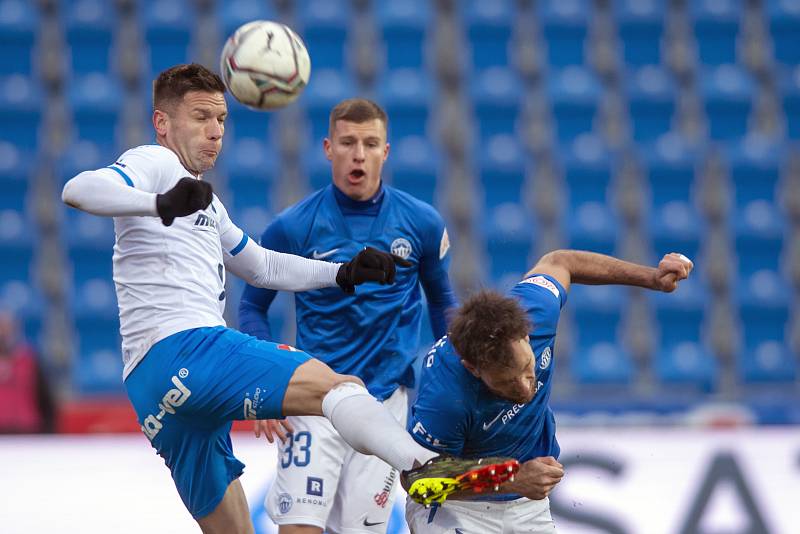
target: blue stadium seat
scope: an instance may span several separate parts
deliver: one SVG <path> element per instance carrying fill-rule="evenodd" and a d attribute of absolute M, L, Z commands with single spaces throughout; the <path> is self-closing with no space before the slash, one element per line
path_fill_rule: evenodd
<path fill-rule="evenodd" d="M 705 235 L 706 225 L 699 212 L 688 202 L 676 200 L 655 207 L 650 211 L 648 229 L 650 233 L 655 260 L 659 260 L 663 255 L 673 252 L 679 252 L 695 260 L 700 252 L 701 237 Z"/>
<path fill-rule="evenodd" d="M 509 53 L 515 11 L 511 1 L 507 0 L 495 0 L 491 2 L 486 2 L 482 0 L 472 0 L 465 7 L 465 19 L 467 35 L 470 44 L 472 64 L 475 68 L 480 70 L 493 67 L 508 67 L 511 63 Z"/>
<path fill-rule="evenodd" d="M 77 322 L 77 356 L 73 370 L 73 384 L 78 393 L 84 395 L 118 395 L 124 393 L 122 378 L 122 359 L 120 349 L 119 322 L 110 320 L 106 323 L 100 324 L 93 321 L 87 323 Z"/>
<path fill-rule="evenodd" d="M 570 368 L 575 382 L 582 385 L 598 385 L 605 386 L 630 385 L 634 379 L 635 371 L 632 359 L 628 351 L 617 344 L 608 342 L 601 342 L 575 352 L 570 360 Z"/>
<path fill-rule="evenodd" d="M 322 189 L 332 182 L 332 175 L 331 162 L 326 159 L 321 142 L 311 145 L 308 154 L 303 158 L 301 162 L 305 171 L 308 176 L 310 185 L 312 190 Z"/>
<path fill-rule="evenodd" d="M 629 75 L 626 81 L 626 87 L 632 130 L 633 139 L 638 142 L 655 140 L 670 131 L 675 109 L 675 101 L 676 87 L 672 79 L 664 69 L 653 66 L 647 66 Z"/>
<path fill-rule="evenodd" d="M 748 276 L 762 269 L 779 270 L 784 238 L 787 229 L 776 204 L 765 200 L 753 200 L 745 206 L 737 210 L 734 215 L 735 221 L 734 225 L 736 250 L 740 275 Z"/>
<path fill-rule="evenodd" d="M 754 273 L 748 277 L 741 278 L 735 287 L 735 297 L 738 304 L 745 350 L 750 350 L 766 341 L 782 341 L 788 339 L 787 330 L 791 300 L 790 283 L 777 272 L 769 270 L 762 270 Z"/>
<path fill-rule="evenodd" d="M 70 65 L 73 74 L 87 74 L 93 72 L 107 72 L 116 65 L 111 65 L 113 31 L 118 25 L 113 4 L 99 0 L 78 0 L 74 2 L 67 2 L 64 22 L 66 33 L 66 41 L 69 48 Z"/>
<path fill-rule="evenodd" d="M 661 138 L 655 143 L 644 148 L 645 180 L 648 186 L 652 204 L 656 208 L 675 201 L 689 204 L 693 203 L 693 193 L 697 163 L 702 160 L 703 148 L 698 148 L 695 143 L 689 143 L 681 136 L 674 134 L 669 134 Z"/>
<path fill-rule="evenodd" d="M 548 91 L 558 135 L 558 140 L 562 142 L 572 141 L 580 135 L 592 131 L 602 90 L 599 82 L 590 70 L 580 67 L 572 66 L 550 74 L 548 82 Z"/>
<path fill-rule="evenodd" d="M 605 204 L 611 200 L 610 190 L 613 162 L 612 157 L 607 148 L 598 137 L 591 135 L 583 135 L 559 153 L 563 169 L 569 204 L 573 209 L 586 202 L 594 202 Z"/>
<path fill-rule="evenodd" d="M 730 147 L 728 159 L 736 206 L 741 208 L 756 200 L 764 200 L 774 204 L 778 199 L 777 190 L 784 153 L 784 147 L 766 138 L 758 136 L 749 136 Z"/>
<path fill-rule="evenodd" d="M 0 145 L 0 189 L 3 193 L 0 197 L 0 210 L 11 209 L 18 210 L 26 208 L 26 203 L 29 186 L 32 161 L 30 155 L 18 149 L 15 145 L 2 141 Z"/>
<path fill-rule="evenodd" d="M 227 201 L 226 205 L 232 210 L 237 211 L 252 207 L 261 208 L 269 210 L 271 206 L 273 185 L 276 178 L 274 174 L 279 168 L 278 159 L 272 146 L 263 139 L 251 138 L 241 138 L 226 149 L 226 154 L 221 166 L 222 171 L 228 175 L 228 186 L 233 198 L 233 202 Z"/>
<path fill-rule="evenodd" d="M 72 269 L 72 279 L 74 287 L 79 288 L 87 281 L 93 279 L 112 280 L 112 258 L 115 239 L 113 220 L 109 218 L 96 216 L 70 208 L 65 213 L 64 235 L 68 249 L 68 256 Z"/>
<path fill-rule="evenodd" d="M 609 255 L 614 254 L 620 231 L 620 225 L 611 209 L 606 204 L 595 202 L 586 202 L 565 213 L 566 221 L 564 225 L 566 228 L 569 248 L 590 251 Z"/>
<path fill-rule="evenodd" d="M 580 352 L 599 343 L 617 344 L 623 309 L 627 301 L 626 289 L 620 286 L 604 286 L 576 285 L 571 286 L 569 298 L 571 309 L 573 313 L 576 332 L 576 345 Z"/>
<path fill-rule="evenodd" d="M 787 69 L 779 71 L 778 80 L 785 118 L 787 136 L 791 139 L 795 140 L 800 139 L 800 66 L 790 70 Z"/>
<path fill-rule="evenodd" d="M 339 102 L 356 94 L 354 81 L 345 72 L 332 69 L 319 69 L 314 72 L 302 97 L 302 101 L 305 105 L 307 113 L 311 126 L 312 144 L 319 145 L 326 136 L 328 138 L 330 110 Z"/>
<path fill-rule="evenodd" d="M 257 20 L 276 20 L 276 14 L 271 3 L 263 0 L 227 0 L 223 2 L 217 2 L 215 20 L 219 21 L 222 40 L 225 40 L 231 36 L 237 28 L 246 23 Z"/>
<path fill-rule="evenodd" d="M 705 65 L 718 65 L 736 62 L 737 36 L 739 32 L 739 20 L 743 11 L 742 1 L 738 0 L 700 0 L 689 3 L 690 15 L 693 21 L 700 62 Z"/>
<path fill-rule="evenodd" d="M 495 135 L 488 139 L 482 146 L 482 150 L 479 155 L 478 165 L 482 187 L 484 194 L 484 204 L 489 211 L 501 204 L 510 202 L 515 204 L 522 199 L 522 186 L 525 176 L 525 161 L 522 148 L 516 138 L 510 135 Z"/>
<path fill-rule="evenodd" d="M 754 90 L 752 79 L 741 67 L 734 65 L 722 65 L 712 70 L 701 72 L 700 81 L 705 102 L 705 109 L 709 122 L 709 135 L 712 140 L 731 140 L 743 137 L 746 133 L 748 128 L 748 120 L 752 107 L 752 101 Z"/>
<path fill-rule="evenodd" d="M 261 235 L 268 225 L 274 218 L 274 216 L 269 206 L 250 206 L 234 212 L 228 212 L 232 218 L 233 222 L 249 236 L 258 241 Z M 228 296 L 229 300 L 232 297 Z"/>
<path fill-rule="evenodd" d="M 503 290 L 508 289 L 520 280 L 525 272 L 531 267 L 529 259 L 533 239 L 536 234 L 535 221 L 523 205 L 517 202 L 506 202 L 487 210 L 487 218 L 484 228 L 490 264 L 489 274 L 493 285 L 497 288 Z"/>
<path fill-rule="evenodd" d="M 8 127 L 0 129 L 0 141 L 7 141 L 22 149 L 33 150 L 37 148 L 42 111 L 45 100 L 41 89 L 31 79 L 21 75 L 14 75 L 0 78 L 0 110 L 7 124 L 14 124 L 13 128 Z"/>
<path fill-rule="evenodd" d="M 584 0 L 549 0 L 542 2 L 537 2 L 537 8 L 542 27 L 543 37 L 543 42 L 547 44 L 547 60 L 549 65 L 556 67 L 583 64 L 585 57 L 585 45 L 588 33 L 588 22 L 592 12 L 591 2 Z"/>
<path fill-rule="evenodd" d="M 654 364 L 655 373 L 659 381 L 666 386 L 694 386 L 698 391 L 707 392 L 712 392 L 715 388 L 719 378 L 719 365 L 713 354 L 700 343 L 688 341 L 657 351 Z"/>
<path fill-rule="evenodd" d="M 68 95 L 69 103 L 73 112 L 73 119 L 76 138 L 86 140 L 101 146 L 103 150 L 108 151 L 108 158 L 114 157 L 112 153 L 118 144 L 120 119 L 120 96 L 123 92 L 119 82 L 115 79 L 100 73 L 92 73 L 77 79 L 71 84 Z"/>
<path fill-rule="evenodd" d="M 160 72 L 177 64 L 186 63 L 194 59 L 190 49 L 192 30 L 196 27 L 193 3 L 186 0 L 148 0 L 140 9 L 143 20 L 145 39 L 148 49 L 149 75 L 148 79 L 152 79 Z"/>
<path fill-rule="evenodd" d="M 788 346 L 780 340 L 771 340 L 762 342 L 757 345 L 739 352 L 738 359 L 739 377 L 746 384 L 766 383 L 773 384 L 783 383 L 788 385 L 793 384 L 797 376 L 798 363 L 796 358 Z"/>
<path fill-rule="evenodd" d="M 660 63 L 662 39 L 666 14 L 666 8 L 663 0 L 622 0 L 613 4 L 625 63 L 632 66 L 654 65 Z"/>
<path fill-rule="evenodd" d="M 377 22 L 382 31 L 386 55 L 386 65 L 389 70 L 400 68 L 419 68 L 425 64 L 424 46 L 426 29 L 431 24 L 432 16 L 429 2 L 422 0 L 409 0 L 401 2 L 377 2 L 376 9 Z"/>
<path fill-rule="evenodd" d="M 258 139 L 266 142 L 270 126 L 272 122 L 273 114 L 261 111 L 257 111 L 249 108 L 241 104 L 228 94 L 226 98 L 228 109 L 228 118 L 225 123 L 225 141 L 228 142 L 231 138 L 240 139 Z"/>
<path fill-rule="evenodd" d="M 0 5 L 0 49 L 4 51 L 0 56 L 0 76 L 15 74 L 29 76 L 33 75 L 33 57 L 36 52 L 34 46 L 35 38 L 39 25 L 39 17 L 35 5 L 31 2 L 19 0 L 1 0 Z"/>
<path fill-rule="evenodd" d="M 426 136 L 429 119 L 432 96 L 435 92 L 432 82 L 425 71 L 412 69 L 396 69 L 387 72 L 379 84 L 379 99 L 384 106 L 388 116 L 389 141 L 410 136 Z"/>
<path fill-rule="evenodd" d="M 712 298 L 710 291 L 700 277 L 696 273 L 680 283 L 677 290 L 668 294 L 657 292 L 648 292 L 647 297 L 660 331 L 656 346 L 664 349 L 668 352 L 677 345 L 687 342 L 697 344 L 702 343 L 706 313 L 706 309 Z"/>
<path fill-rule="evenodd" d="M 471 92 L 479 135 L 482 140 L 498 134 L 514 134 L 516 129 L 519 115 L 522 95 L 522 87 L 514 70 L 497 67 L 475 73 L 471 85 Z"/>
<path fill-rule="evenodd" d="M 307 47 L 310 56 L 313 60 L 312 66 L 316 69 L 325 69 L 342 70 L 345 66 L 345 47 L 350 11 L 349 2 L 342 0 L 305 0 L 300 2 L 294 12 L 299 16 L 300 33 Z"/>
<path fill-rule="evenodd" d="M 5 310 L 13 314 L 21 324 L 25 338 L 35 344 L 40 344 L 40 336 L 45 308 L 45 301 L 35 284 L 25 281 L 12 279 L 8 280 L 0 279 L 0 310 Z M 6 251 L 0 245 L 0 253 L 5 257 Z"/>
<path fill-rule="evenodd" d="M 391 150 L 385 168 L 391 174 L 391 184 L 395 187 L 404 191 L 423 201 L 434 204 L 437 184 L 437 177 L 441 172 L 442 159 L 436 147 L 425 137 L 413 136 L 399 139 L 391 144 Z"/>
<path fill-rule="evenodd" d="M 67 181 L 85 170 L 92 170 L 105 167 L 113 163 L 119 153 L 103 150 L 98 144 L 83 140 L 73 143 L 64 150 L 61 158 L 56 162 L 55 169 L 59 191 Z"/>
<path fill-rule="evenodd" d="M 26 215 L 21 209 L 7 209 L 0 211 L 0 250 L 3 260 L 0 264 L 0 280 L 6 281 L 15 280 L 27 283 L 33 279 L 33 254 L 38 242 L 35 224 L 31 217 Z"/>
<path fill-rule="evenodd" d="M 767 13 L 770 33 L 772 37 L 773 51 L 774 58 L 780 63 L 795 66 L 800 64 L 800 50 L 797 45 L 797 37 L 800 33 L 800 3 L 795 0 L 767 0 Z"/>

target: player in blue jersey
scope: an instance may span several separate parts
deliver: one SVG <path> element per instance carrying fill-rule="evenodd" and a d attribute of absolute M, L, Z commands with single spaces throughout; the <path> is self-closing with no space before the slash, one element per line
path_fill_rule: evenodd
<path fill-rule="evenodd" d="M 560 450 L 555 435 L 555 419 L 548 405 L 554 365 L 554 348 L 557 323 L 571 284 L 623 284 L 670 292 L 690 274 L 693 264 L 681 254 L 667 254 L 654 269 L 595 253 L 563 250 L 546 254 L 507 295 L 485 290 L 469 298 L 455 313 L 447 336 L 438 341 L 425 358 L 418 396 L 411 410 L 408 429 L 419 443 L 435 451 L 465 457 L 505 456 L 515 458 L 522 464 L 515 481 L 502 485 L 501 493 L 469 500 L 458 500 L 458 494 L 449 495 L 445 504 L 428 509 L 410 499 L 407 505 L 407 520 L 414 533 L 488 532 L 533 533 L 555 532 L 547 496 L 563 475 L 563 467 L 557 460 Z"/>
<path fill-rule="evenodd" d="M 387 116 L 377 104 L 365 99 L 348 99 L 335 106 L 330 115 L 329 137 L 323 142 L 326 155 L 332 164 L 332 183 L 281 213 L 262 234 L 261 246 L 310 258 L 337 261 L 348 258 L 367 246 L 391 252 L 409 262 L 398 267 L 394 286 L 360 286 L 357 295 L 343 300 L 333 291 L 324 289 L 296 294 L 297 346 L 325 362 L 338 372 L 358 376 L 376 398 L 381 400 L 400 422 L 405 423 L 407 411 L 406 389 L 414 384 L 413 362 L 420 345 L 420 334 L 426 301 L 435 337 L 446 334 L 445 311 L 456 304 L 447 275 L 449 242 L 443 219 L 431 206 L 382 182 L 382 167 L 388 155 Z M 284 440 L 279 452 L 278 475 L 264 504 L 282 534 L 319 533 L 325 528 L 338 532 L 386 532 L 398 472 L 377 458 L 357 453 L 345 443 L 326 419 L 319 417 L 291 417 L 284 423 L 289 435 L 276 421 L 264 426 L 270 442 L 275 434 Z M 266 315 L 277 291 L 247 287 L 240 305 L 240 329 L 262 339 L 277 342 L 279 334 L 271 332 Z"/>

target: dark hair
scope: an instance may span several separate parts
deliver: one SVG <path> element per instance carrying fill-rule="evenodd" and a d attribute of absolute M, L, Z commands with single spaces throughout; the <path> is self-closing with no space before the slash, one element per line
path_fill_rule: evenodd
<path fill-rule="evenodd" d="M 516 299 L 489 290 L 483 290 L 469 297 L 455 313 L 450 326 L 449 338 L 461 358 L 479 369 L 489 366 L 508 366 L 509 362 L 511 343 L 524 338 L 530 332 L 530 324 L 526 314 Z"/>
<path fill-rule="evenodd" d="M 388 132 L 388 118 L 386 112 L 377 104 L 369 99 L 359 98 L 352 98 L 339 102 L 332 110 L 330 114 L 329 125 L 329 137 L 333 137 L 334 128 L 337 121 L 342 120 L 358 123 L 363 123 L 371 120 L 378 119 L 382 121 Z"/>
<path fill-rule="evenodd" d="M 194 63 L 190 64 L 182 64 L 174 66 L 161 72 L 153 83 L 153 109 L 163 109 L 174 104 L 182 99 L 186 93 L 193 91 L 216 92 L 225 93 L 226 89 L 224 84 L 219 76 L 200 64 Z"/>

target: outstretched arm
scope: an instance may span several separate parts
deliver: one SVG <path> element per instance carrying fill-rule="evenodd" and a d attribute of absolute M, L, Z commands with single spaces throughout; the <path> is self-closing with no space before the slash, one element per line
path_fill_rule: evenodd
<path fill-rule="evenodd" d="M 568 290 L 571 283 L 596 285 L 615 284 L 637 286 L 670 293 L 675 290 L 679 281 L 687 278 L 693 267 L 693 263 L 684 255 L 676 253 L 666 254 L 655 268 L 629 262 L 605 255 L 591 252 L 572 250 L 556 250 L 545 255 L 539 261 L 526 275 L 545 274 L 552 276 Z"/>
<path fill-rule="evenodd" d="M 82 172 L 67 182 L 62 190 L 62 200 L 67 205 L 95 215 L 116 217 L 123 216 L 160 216 L 164 225 L 170 226 L 176 217 L 182 217 L 206 208 L 211 203 L 213 193 L 211 185 L 198 179 L 187 177 L 181 178 L 174 187 L 162 194 L 153 193 L 137 189 L 123 183 L 120 178 L 111 168 Z"/>

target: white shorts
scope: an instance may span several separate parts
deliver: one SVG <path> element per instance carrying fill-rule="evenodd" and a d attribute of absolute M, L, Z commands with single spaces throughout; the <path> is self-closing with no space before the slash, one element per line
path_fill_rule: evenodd
<path fill-rule="evenodd" d="M 378 534 L 386 532 L 393 505 L 394 489 L 398 479 L 398 472 L 376 457 L 361 454 L 352 449 L 338 434 L 326 418 L 311 416 L 289 416 L 289 420 L 295 429 L 291 439 L 279 446 L 276 478 L 267 495 L 264 505 L 270 517 L 277 525 L 313 525 L 337 534 Z M 408 396 L 405 388 L 401 387 L 383 403 L 398 421 L 405 426 L 408 410 Z"/>
<path fill-rule="evenodd" d="M 412 534 L 486 534 L 490 533 L 507 534 L 552 534 L 556 532 L 555 525 L 551 516 L 549 506 L 549 499 L 535 500 L 522 498 L 511 501 L 447 501 L 441 506 L 427 508 L 409 499 L 406 505 L 406 519 Z"/>

